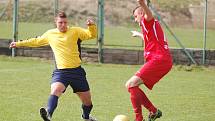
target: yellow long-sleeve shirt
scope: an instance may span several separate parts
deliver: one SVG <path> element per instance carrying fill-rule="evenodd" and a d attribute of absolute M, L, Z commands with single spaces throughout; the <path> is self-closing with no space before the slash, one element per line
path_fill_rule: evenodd
<path fill-rule="evenodd" d="M 41 36 L 37 38 L 32 38 L 27 40 L 16 42 L 16 46 L 19 47 L 37 47 L 50 45 L 54 54 L 57 68 L 60 69 L 71 68 L 75 68 L 81 65 L 81 62 L 79 49 L 79 41 L 82 41 L 96 38 L 97 33 L 97 29 L 95 25 L 91 25 L 87 27 L 89 28 L 88 29 L 84 29 L 79 27 L 68 27 L 67 32 L 63 33 L 58 30 L 57 28 L 49 30 L 46 32 Z"/>

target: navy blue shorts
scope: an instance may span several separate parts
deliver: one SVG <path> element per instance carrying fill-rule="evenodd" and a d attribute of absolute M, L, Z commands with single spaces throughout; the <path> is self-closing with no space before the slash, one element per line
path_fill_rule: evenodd
<path fill-rule="evenodd" d="M 53 72 L 52 77 L 52 81 L 51 83 L 59 82 L 63 83 L 66 88 L 67 88 L 69 84 L 72 88 L 74 93 L 79 92 L 81 92 L 90 91 L 88 82 L 86 78 L 86 73 L 84 69 L 81 66 L 76 68 L 60 69 L 55 69 Z"/>

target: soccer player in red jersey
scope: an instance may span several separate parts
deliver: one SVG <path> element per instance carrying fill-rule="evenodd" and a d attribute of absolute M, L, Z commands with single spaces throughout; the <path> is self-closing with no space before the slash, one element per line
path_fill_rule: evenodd
<path fill-rule="evenodd" d="M 135 75 L 130 78 L 126 83 L 126 87 L 130 93 L 130 97 L 133 108 L 135 115 L 135 121 L 144 121 L 144 118 L 142 114 L 142 107 L 140 106 L 144 106 L 149 112 L 149 116 L 148 117 L 149 121 L 153 121 L 158 118 L 162 117 L 162 112 L 154 106 L 150 100 L 149 100 L 145 94 L 139 87 L 143 83 L 148 89 L 152 90 L 153 86 L 172 69 L 172 60 L 166 39 L 163 31 L 159 23 L 153 16 L 151 11 L 148 7 L 145 2 L 145 0 L 137 0 L 140 6 L 136 7 L 133 12 L 133 15 L 135 19 L 135 22 L 139 23 L 142 29 L 143 36 L 139 37 L 143 37 L 144 43 L 144 55 L 146 62 Z"/>

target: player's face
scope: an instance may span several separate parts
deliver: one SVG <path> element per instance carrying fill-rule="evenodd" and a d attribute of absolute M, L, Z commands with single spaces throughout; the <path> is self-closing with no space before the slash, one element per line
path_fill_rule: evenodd
<path fill-rule="evenodd" d="M 141 19 L 144 14 L 144 13 L 141 9 L 137 9 L 133 12 L 135 13 L 133 14 L 135 22 L 140 23 Z"/>
<path fill-rule="evenodd" d="M 68 24 L 67 18 L 63 18 L 57 17 L 55 21 L 57 28 L 60 32 L 64 32 L 63 33 L 67 31 L 67 22 Z"/>

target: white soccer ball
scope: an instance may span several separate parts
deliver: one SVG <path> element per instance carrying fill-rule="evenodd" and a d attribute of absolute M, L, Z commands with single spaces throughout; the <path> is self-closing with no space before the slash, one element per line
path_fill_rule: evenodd
<path fill-rule="evenodd" d="M 129 118 L 125 115 L 119 115 L 115 116 L 116 117 L 112 120 L 115 121 L 129 121 Z"/>

